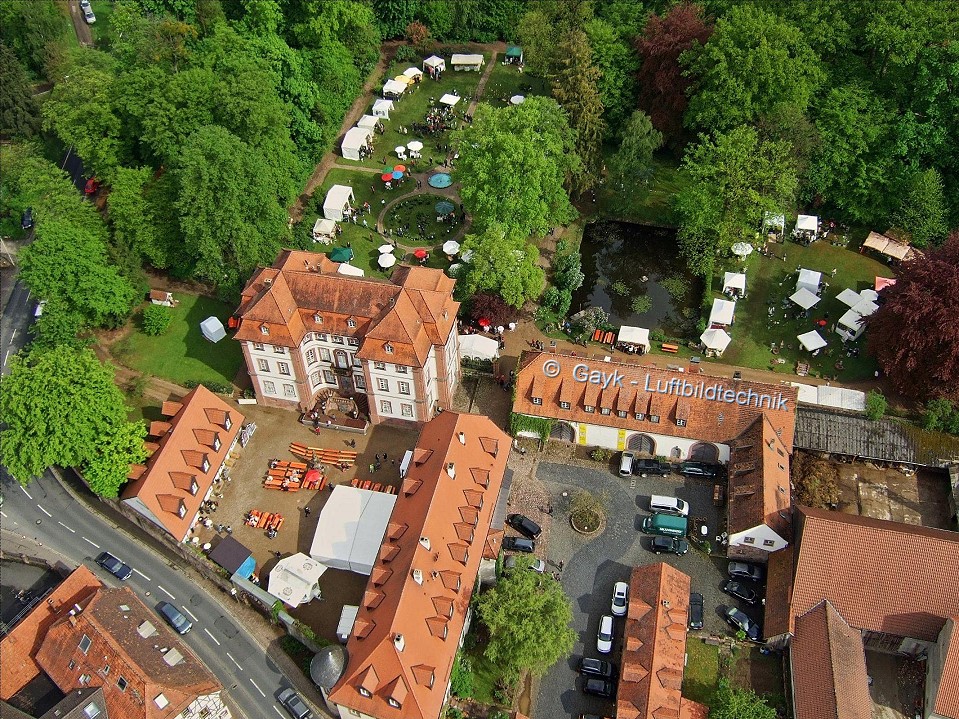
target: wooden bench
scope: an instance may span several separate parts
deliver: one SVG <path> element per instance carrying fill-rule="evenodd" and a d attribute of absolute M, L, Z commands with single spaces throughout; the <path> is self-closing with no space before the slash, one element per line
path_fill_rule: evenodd
<path fill-rule="evenodd" d="M 663 343 L 661 346 L 662 351 L 669 353 L 677 353 L 679 349 L 678 345 L 667 343 Z"/>

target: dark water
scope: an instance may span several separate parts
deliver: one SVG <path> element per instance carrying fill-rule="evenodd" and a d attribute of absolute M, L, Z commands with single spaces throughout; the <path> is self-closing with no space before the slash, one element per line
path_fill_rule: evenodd
<path fill-rule="evenodd" d="M 573 295 L 570 314 L 590 306 L 599 306 L 609 312 L 612 324 L 631 325 L 653 329 L 659 328 L 671 335 L 685 334 L 693 330 L 699 317 L 698 306 L 703 290 L 702 280 L 689 273 L 679 252 L 675 230 L 628 223 L 607 221 L 587 224 L 581 245 L 582 267 L 585 277 L 583 285 Z M 652 309 L 640 314 L 635 313 L 631 306 L 634 298 L 642 295 L 649 296 Z M 619 294 L 612 287 L 621 282 L 626 288 L 625 294 Z M 674 285 L 672 295 L 665 287 Z"/>

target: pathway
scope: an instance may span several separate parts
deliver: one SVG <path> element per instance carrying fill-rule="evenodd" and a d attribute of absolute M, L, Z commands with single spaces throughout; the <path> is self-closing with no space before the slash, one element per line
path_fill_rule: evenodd
<path fill-rule="evenodd" d="M 71 0 L 67 3 L 72 23 L 79 42 L 81 46 L 92 47 L 94 45 L 90 26 L 84 20 L 82 12 L 79 7 L 77 0 Z"/>

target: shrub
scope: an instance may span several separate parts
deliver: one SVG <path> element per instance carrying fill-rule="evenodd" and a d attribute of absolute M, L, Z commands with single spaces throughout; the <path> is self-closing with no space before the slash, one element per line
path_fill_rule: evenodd
<path fill-rule="evenodd" d="M 595 448 L 590 452 L 590 456 L 594 461 L 603 462 L 609 462 L 613 455 L 613 451 L 605 448 Z"/>
<path fill-rule="evenodd" d="M 650 333 L 650 341 L 661 342 L 665 341 L 666 337 L 665 333 L 659 329 L 653 329 Z"/>
<path fill-rule="evenodd" d="M 447 708 L 445 715 L 447 719 L 465 719 L 466 715 L 462 710 L 456 707 L 451 706 Z"/>
<path fill-rule="evenodd" d="M 474 689 L 474 676 L 469 659 L 462 654 L 458 653 L 454 662 L 451 673 L 451 690 L 453 694 L 461 698 L 466 699 L 472 698 Z"/>
<path fill-rule="evenodd" d="M 142 314 L 143 331 L 148 335 L 153 336 L 157 336 L 161 335 L 167 331 L 172 321 L 172 313 L 169 308 L 159 305 L 150 304 L 145 307 Z"/>
<path fill-rule="evenodd" d="M 609 286 L 610 291 L 615 294 L 622 297 L 628 295 L 630 290 L 629 286 L 622 280 L 618 280 Z"/>
<path fill-rule="evenodd" d="M 881 419 L 885 413 L 888 405 L 885 397 L 880 391 L 872 390 L 866 395 L 865 408 L 866 417 L 874 421 Z"/>
<path fill-rule="evenodd" d="M 560 300 L 560 290 L 553 286 L 549 286 L 542 295 L 541 305 L 551 311 L 555 312 Z"/>
<path fill-rule="evenodd" d="M 640 295 L 632 299 L 631 306 L 632 311 L 637 314 L 644 314 L 650 311 L 652 307 L 652 299 L 647 295 Z"/>
<path fill-rule="evenodd" d="M 420 59 L 419 54 L 414 47 L 407 45 L 402 45 L 398 47 L 394 57 L 394 60 L 399 63 L 405 63 L 418 60 Z"/>
<path fill-rule="evenodd" d="M 406 26 L 405 31 L 405 36 L 419 54 L 425 54 L 432 45 L 432 40 L 429 28 L 421 22 L 413 21 Z"/>
<path fill-rule="evenodd" d="M 233 391 L 233 387 L 231 386 L 212 381 L 205 381 L 187 380 L 182 384 L 189 389 L 202 385 L 212 392 L 218 394 L 232 395 Z"/>
<path fill-rule="evenodd" d="M 507 325 L 515 315 L 515 309 L 505 302 L 500 296 L 488 293 L 478 293 L 472 297 L 469 313 L 471 318 L 475 321 L 486 318 L 493 327 Z"/>

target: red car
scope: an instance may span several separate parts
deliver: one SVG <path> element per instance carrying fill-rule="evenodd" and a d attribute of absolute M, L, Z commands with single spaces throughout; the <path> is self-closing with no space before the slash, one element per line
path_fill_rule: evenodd
<path fill-rule="evenodd" d="M 92 177 L 86 181 L 84 192 L 88 196 L 95 194 L 98 190 L 100 186 L 100 182 L 96 177 Z"/>

